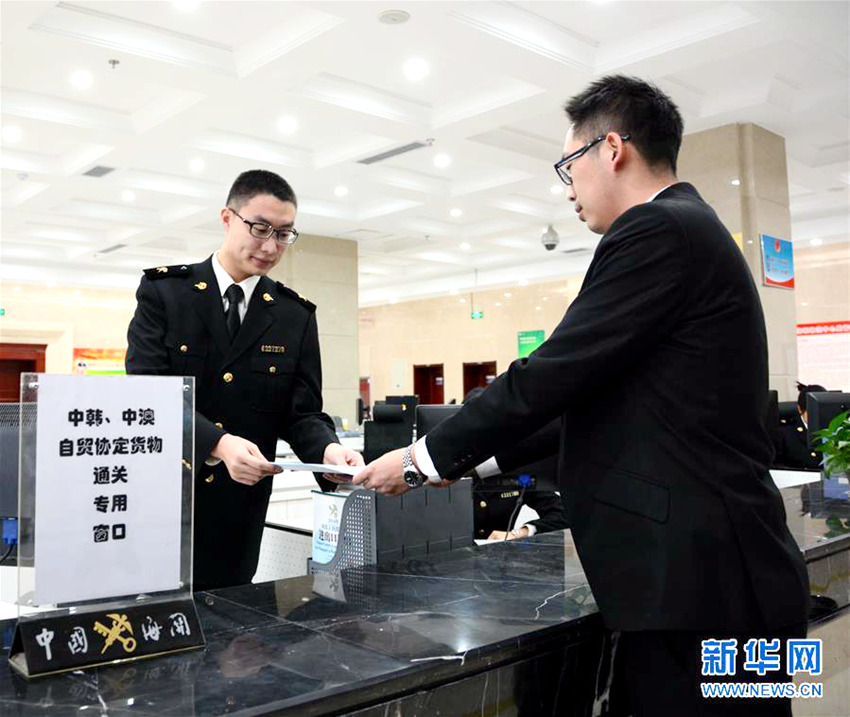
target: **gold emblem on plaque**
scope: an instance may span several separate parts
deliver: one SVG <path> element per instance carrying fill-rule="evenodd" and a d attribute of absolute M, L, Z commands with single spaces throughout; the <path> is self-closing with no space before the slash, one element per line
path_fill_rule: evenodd
<path fill-rule="evenodd" d="M 159 267 L 155 270 L 159 273 L 167 273 L 168 271 L 168 267 L 164 266 L 160 266 L 162 267 Z"/>
<path fill-rule="evenodd" d="M 132 637 L 133 633 L 133 628 L 125 614 L 115 613 L 110 613 L 105 616 L 113 621 L 110 628 L 97 621 L 94 625 L 94 631 L 106 638 L 101 654 L 103 654 L 116 640 L 121 643 L 125 652 L 130 653 L 134 651 L 136 647 L 136 640 Z M 129 633 L 129 636 L 123 635 L 125 631 Z"/>

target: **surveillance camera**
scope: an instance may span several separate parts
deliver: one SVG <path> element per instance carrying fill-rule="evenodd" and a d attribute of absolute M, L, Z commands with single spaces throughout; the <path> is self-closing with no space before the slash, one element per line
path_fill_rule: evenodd
<path fill-rule="evenodd" d="M 541 242 L 547 251 L 553 251 L 559 242 L 559 235 L 554 229 L 552 225 L 548 225 L 541 235 Z"/>

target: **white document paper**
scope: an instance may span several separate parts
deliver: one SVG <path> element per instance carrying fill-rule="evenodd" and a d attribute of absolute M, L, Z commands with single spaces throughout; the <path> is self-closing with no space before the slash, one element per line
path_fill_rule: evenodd
<path fill-rule="evenodd" d="M 310 463 L 303 463 L 299 461 L 277 461 L 273 464 L 280 467 L 284 470 L 293 471 L 319 472 L 323 473 L 347 475 L 353 477 L 363 470 L 365 466 L 355 466 L 324 464 Z"/>
<path fill-rule="evenodd" d="M 183 383 L 182 377 L 127 377 L 40 375 L 37 429 L 35 507 L 35 601 L 38 606 L 178 589 L 180 577 L 182 502 Z"/>

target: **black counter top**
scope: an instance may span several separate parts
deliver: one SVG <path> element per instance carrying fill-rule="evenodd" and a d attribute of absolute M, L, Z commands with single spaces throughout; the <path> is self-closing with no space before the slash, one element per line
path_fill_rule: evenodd
<path fill-rule="evenodd" d="M 348 570 L 341 574 L 309 576 L 196 594 L 196 604 L 208 644 L 204 650 L 27 681 L 6 667 L 0 670 L 0 714 L 11 715 L 75 712 L 82 709 L 110 715 L 189 715 L 285 713 L 326 714 L 377 704 L 445 682 L 479 674 L 501 664 L 518 661 L 601 633 L 601 621 L 568 532 L 557 532 L 523 540 L 466 548 L 425 558 Z M 811 486 L 783 489 L 789 524 L 806 555 L 821 556 L 827 572 L 838 570 L 829 560 L 850 560 L 850 515 L 846 501 L 829 502 Z M 848 592 L 846 575 L 837 588 L 842 595 Z M 14 623 L 4 622 L 6 638 Z"/>

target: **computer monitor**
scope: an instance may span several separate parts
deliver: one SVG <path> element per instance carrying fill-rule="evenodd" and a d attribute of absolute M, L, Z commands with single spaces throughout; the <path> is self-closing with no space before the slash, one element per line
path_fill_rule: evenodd
<path fill-rule="evenodd" d="M 807 394 L 808 430 L 809 440 L 812 441 L 812 435 L 819 430 L 827 428 L 831 420 L 837 415 L 846 411 L 850 410 L 850 393 L 831 392 L 813 392 Z"/>
<path fill-rule="evenodd" d="M 0 455 L 2 459 L 0 463 L 0 518 L 11 517 L 18 517 L 18 475 L 19 467 L 20 403 L 0 403 Z"/>
<path fill-rule="evenodd" d="M 417 438 L 421 438 L 440 423 L 450 417 L 456 414 L 462 409 L 462 405 L 444 404 L 431 404 L 421 405 L 416 406 L 415 417 L 416 432 Z"/>

